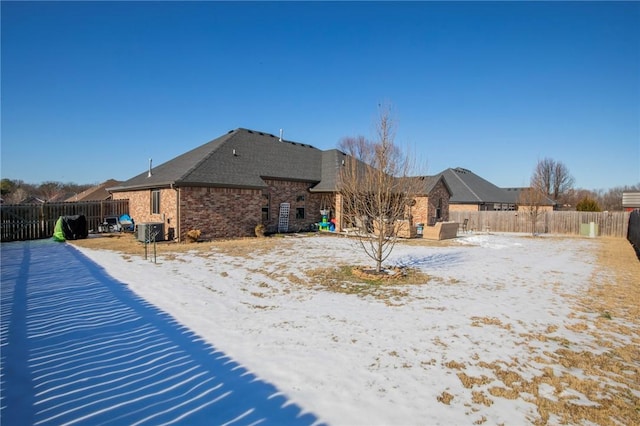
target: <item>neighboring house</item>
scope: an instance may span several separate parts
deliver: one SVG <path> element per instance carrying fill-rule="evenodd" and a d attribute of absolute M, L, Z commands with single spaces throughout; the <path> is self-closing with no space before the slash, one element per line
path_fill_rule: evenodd
<path fill-rule="evenodd" d="M 98 185 L 92 187 L 80 193 L 74 195 L 63 201 L 69 202 L 84 201 L 100 201 L 109 200 L 112 198 L 111 193 L 106 189 L 120 184 L 122 182 L 112 179 L 110 179 Z"/>
<path fill-rule="evenodd" d="M 188 230 L 201 230 L 203 238 L 217 238 L 253 236 L 256 225 L 264 224 L 268 232 L 306 230 L 321 220 L 321 210 L 328 210 L 339 230 L 350 226 L 342 216 L 343 199 L 337 191 L 339 171 L 347 155 L 336 149 L 323 151 L 307 144 L 283 140 L 271 134 L 239 128 L 164 163 L 126 181 L 109 189 L 115 199 L 129 199 L 129 216 L 139 223 L 157 222 L 163 224 L 165 238 L 183 240 Z M 448 218 L 450 190 L 441 177 L 424 177 L 424 194 L 418 194 L 411 213 L 416 223 L 439 215 L 442 220 Z"/>
<path fill-rule="evenodd" d="M 501 188 L 475 174 L 469 170 L 460 167 L 447 169 L 437 175 L 443 177 L 451 191 L 451 197 L 449 207 L 449 211 L 503 211 L 516 210 L 516 201 L 513 195 Z"/>
<path fill-rule="evenodd" d="M 22 200 L 19 204 L 43 204 L 47 202 L 47 201 L 41 198 L 34 196 L 28 196 L 28 197 Z"/>
<path fill-rule="evenodd" d="M 435 176 L 423 176 L 415 178 L 423 181 L 422 191 L 414 197 L 415 203 L 411 208 L 411 214 L 413 223 L 421 223 L 425 225 L 432 225 L 436 222 L 449 221 L 450 201 L 452 195 L 452 191 L 446 181 L 442 176 L 437 175 Z"/>
<path fill-rule="evenodd" d="M 546 196 L 540 195 L 541 199 L 536 200 L 536 203 L 532 203 L 531 196 L 527 196 L 526 191 L 530 191 L 531 187 L 519 187 L 515 188 L 503 188 L 512 199 L 512 203 L 516 205 L 518 210 L 525 209 L 529 209 L 537 204 L 540 211 L 553 211 L 556 207 L 557 203 Z"/>

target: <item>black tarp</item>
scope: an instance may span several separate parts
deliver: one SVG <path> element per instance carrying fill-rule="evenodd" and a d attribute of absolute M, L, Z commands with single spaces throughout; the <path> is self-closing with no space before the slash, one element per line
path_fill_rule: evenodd
<path fill-rule="evenodd" d="M 74 215 L 72 216 L 60 216 L 56 225 L 56 231 L 54 234 L 54 239 L 61 240 L 74 240 L 87 238 L 88 234 L 88 229 L 86 217 L 83 215 Z M 60 231 L 63 235 L 63 239 L 61 238 Z"/>

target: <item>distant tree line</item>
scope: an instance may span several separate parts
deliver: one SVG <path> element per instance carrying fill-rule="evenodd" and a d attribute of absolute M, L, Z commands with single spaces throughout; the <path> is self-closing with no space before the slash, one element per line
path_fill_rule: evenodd
<path fill-rule="evenodd" d="M 559 209 L 564 210 L 593 211 L 622 211 L 622 192 L 640 191 L 640 184 L 620 186 L 608 189 L 590 190 L 574 187 L 575 180 L 571 175 L 568 168 L 564 163 L 549 158 L 545 158 L 538 161 L 531 178 L 531 191 L 544 196 L 556 202 Z M 532 193 L 527 195 L 531 197 Z"/>
<path fill-rule="evenodd" d="M 0 181 L 0 190 L 3 204 L 18 204 L 28 202 L 58 202 L 63 201 L 88 189 L 96 184 L 86 184 L 66 183 L 51 181 L 35 184 L 27 183 L 21 180 L 15 180 L 4 178 Z"/>
<path fill-rule="evenodd" d="M 633 185 L 628 185 L 611 188 L 607 190 L 589 190 L 581 188 L 575 189 L 571 189 L 562 199 L 563 203 L 559 207 L 565 210 L 580 210 L 582 205 L 586 205 L 595 206 L 596 210 L 587 210 L 590 211 L 622 211 L 622 196 L 623 192 L 640 191 L 640 183 Z"/>
<path fill-rule="evenodd" d="M 640 191 L 640 183 L 632 185 L 619 186 L 608 189 L 591 190 L 573 187 L 574 180 L 566 166 L 561 162 L 546 158 L 539 161 L 534 170 L 531 180 L 531 186 L 547 197 L 557 202 L 560 210 L 569 210 L 596 209 L 588 211 L 622 211 L 622 192 Z M 97 184 L 86 184 L 66 183 L 51 181 L 35 184 L 27 183 L 21 180 L 15 180 L 4 178 L 0 181 L 2 203 L 13 204 L 42 201 L 47 202 L 63 201 L 90 188 Z"/>

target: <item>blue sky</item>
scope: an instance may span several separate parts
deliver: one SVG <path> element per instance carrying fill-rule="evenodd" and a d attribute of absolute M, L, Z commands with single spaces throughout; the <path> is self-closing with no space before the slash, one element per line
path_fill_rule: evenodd
<path fill-rule="evenodd" d="M 640 2 L 317 2 L 1 2 L 2 70 L 1 177 L 35 183 L 46 181 L 97 183 L 111 178 L 125 180 L 147 170 L 149 157 L 157 165 L 236 128 L 244 127 L 277 135 L 282 128 L 286 139 L 310 144 L 322 149 L 335 148 L 343 136 L 372 136 L 379 103 L 392 103 L 397 121 L 396 143 L 427 164 L 426 173 L 434 174 L 450 167 L 465 167 L 499 186 L 526 186 L 538 160 L 547 157 L 564 163 L 576 179 L 576 188 L 601 189 L 640 183 Z"/>

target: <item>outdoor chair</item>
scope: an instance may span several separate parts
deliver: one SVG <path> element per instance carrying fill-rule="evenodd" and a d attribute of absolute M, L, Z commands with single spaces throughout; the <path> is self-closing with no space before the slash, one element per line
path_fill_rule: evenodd
<path fill-rule="evenodd" d="M 468 229 L 468 218 L 466 218 L 461 225 L 461 228 L 462 232 L 467 233 Z"/>

